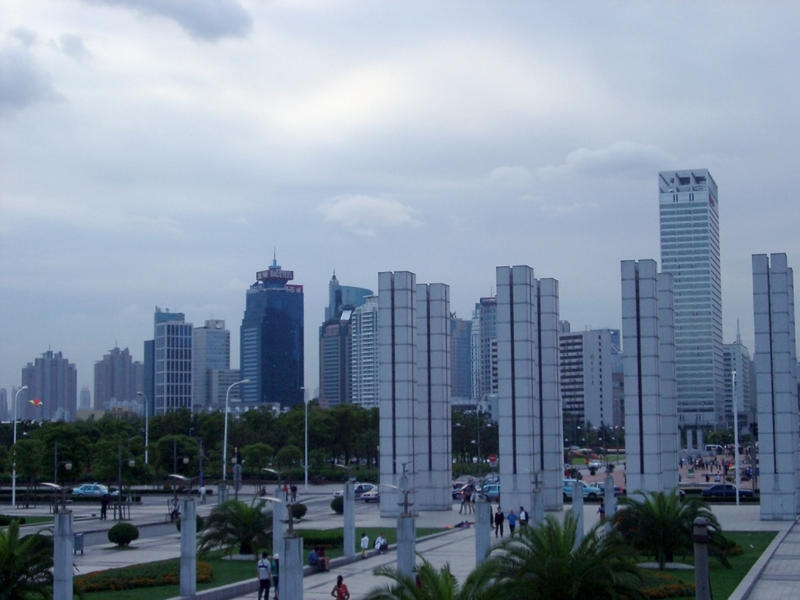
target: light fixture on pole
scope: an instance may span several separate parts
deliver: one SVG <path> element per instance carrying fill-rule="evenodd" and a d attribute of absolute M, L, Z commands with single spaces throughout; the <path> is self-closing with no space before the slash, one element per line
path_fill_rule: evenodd
<path fill-rule="evenodd" d="M 27 385 L 24 385 L 16 391 L 14 400 L 13 415 L 13 444 L 16 444 L 17 440 L 17 406 L 20 393 L 25 390 L 29 389 Z M 12 508 L 16 508 L 16 463 L 14 458 L 12 465 Z"/>
<path fill-rule="evenodd" d="M 226 484 L 227 456 L 228 417 L 229 403 L 230 393 L 233 387 L 251 382 L 249 378 L 246 378 L 231 384 L 227 387 L 226 394 L 224 417 L 223 455 L 222 458 L 222 468 L 221 499 L 225 489 Z"/>
<path fill-rule="evenodd" d="M 141 392 L 137 392 L 137 397 L 142 397 L 144 405 L 145 413 L 145 441 L 144 458 L 145 464 L 149 464 L 149 455 L 148 451 L 149 445 L 149 401 L 145 393 L 140 391 Z"/>

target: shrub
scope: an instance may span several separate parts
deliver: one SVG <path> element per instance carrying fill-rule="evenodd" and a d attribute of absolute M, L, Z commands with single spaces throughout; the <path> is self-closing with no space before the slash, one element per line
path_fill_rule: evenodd
<path fill-rule="evenodd" d="M 642 592 L 647 599 L 656 599 L 691 596 L 695 595 L 695 586 L 693 582 L 683 582 L 677 577 L 667 573 L 645 570 Z"/>
<path fill-rule="evenodd" d="M 75 577 L 75 587 L 80 592 L 110 591 L 175 584 L 179 583 L 179 576 L 180 566 L 179 559 L 171 559 L 169 560 L 139 564 L 126 567 L 103 570 Z M 204 583 L 212 582 L 214 578 L 212 568 L 209 563 L 197 561 L 197 583 Z"/>
<path fill-rule="evenodd" d="M 302 519 L 306 513 L 307 509 L 306 505 L 300 503 L 296 503 L 291 506 L 292 516 L 295 519 Z"/>
<path fill-rule="evenodd" d="M 343 547 L 343 533 L 339 528 L 332 530 L 297 530 L 303 540 L 304 547 L 310 548 L 315 546 L 336 547 Z"/>
<path fill-rule="evenodd" d="M 196 532 L 201 532 L 203 528 L 204 524 L 204 519 L 200 515 L 196 515 Z M 181 532 L 181 525 L 182 519 L 178 518 L 175 523 L 177 531 Z"/>
<path fill-rule="evenodd" d="M 17 520 L 21 526 L 26 523 L 25 517 L 19 517 L 0 514 L 0 526 L 8 526 L 12 520 Z"/>
<path fill-rule="evenodd" d="M 139 537 L 139 532 L 137 527 L 129 523 L 118 523 L 108 530 L 108 537 L 109 541 L 123 547 L 126 546 Z"/>
<path fill-rule="evenodd" d="M 343 507 L 344 505 L 342 496 L 334 497 L 330 504 L 331 509 L 338 514 L 343 514 Z"/>

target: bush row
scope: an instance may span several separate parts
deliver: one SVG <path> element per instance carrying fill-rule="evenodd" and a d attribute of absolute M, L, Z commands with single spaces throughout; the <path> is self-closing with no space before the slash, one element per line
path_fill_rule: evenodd
<path fill-rule="evenodd" d="M 179 583 L 180 562 L 178 558 L 151 563 L 147 563 L 89 573 L 75 577 L 75 588 L 81 592 L 110 591 L 175 584 Z M 210 564 L 198 560 L 197 565 L 197 581 L 204 583 L 213 582 L 213 570 Z"/>
<path fill-rule="evenodd" d="M 26 523 L 26 517 L 19 517 L 0 514 L 0 526 L 8 526 L 12 520 L 17 520 L 21 526 Z"/>

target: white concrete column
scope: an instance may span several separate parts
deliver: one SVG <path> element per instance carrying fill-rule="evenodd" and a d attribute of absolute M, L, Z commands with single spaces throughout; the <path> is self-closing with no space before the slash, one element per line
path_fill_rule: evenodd
<path fill-rule="evenodd" d="M 355 557 L 355 510 L 354 483 L 352 479 L 348 479 L 344 487 L 343 502 L 344 509 L 343 513 L 344 519 L 343 537 L 344 553 L 345 557 Z"/>
<path fill-rule="evenodd" d="M 286 522 L 288 513 L 285 505 L 279 502 L 272 502 L 272 526 L 273 530 L 272 535 L 272 542 L 273 552 L 280 552 L 280 550 L 283 546 L 283 541 L 287 526 Z"/>
<path fill-rule="evenodd" d="M 399 572 L 408 576 L 412 576 L 413 571 L 415 564 L 415 520 L 413 515 L 408 513 L 399 515 L 397 522 L 397 568 Z"/>
<path fill-rule="evenodd" d="M 54 536 L 53 541 L 54 545 L 53 592 L 53 600 L 72 600 L 73 594 L 73 550 L 74 546 L 73 515 L 71 510 L 57 510 L 54 517 Z"/>
<path fill-rule="evenodd" d="M 197 551 L 196 520 L 196 503 L 192 496 L 181 500 L 181 528 L 180 583 L 179 587 L 181 596 L 187 597 L 192 596 L 196 593 L 196 555 Z"/>
<path fill-rule="evenodd" d="M 604 489 L 604 505 L 606 524 L 606 529 L 610 532 L 616 511 L 616 500 L 613 475 L 611 473 L 607 473 L 605 478 Z"/>
<path fill-rule="evenodd" d="M 576 521 L 577 525 L 576 529 L 575 546 L 576 547 L 580 544 L 584 536 L 584 513 L 583 490 L 580 481 L 576 481 L 573 487 L 572 502 L 572 514 Z"/>
<path fill-rule="evenodd" d="M 285 600 L 303 600 L 303 538 L 294 533 L 283 538 L 283 552 L 281 556 L 281 568 L 279 576 L 280 580 L 280 590 L 281 598 Z"/>
<path fill-rule="evenodd" d="M 475 537 L 476 547 L 476 565 L 481 564 L 488 556 L 490 548 L 490 536 L 492 528 L 492 523 L 491 504 L 480 498 L 476 505 Z"/>

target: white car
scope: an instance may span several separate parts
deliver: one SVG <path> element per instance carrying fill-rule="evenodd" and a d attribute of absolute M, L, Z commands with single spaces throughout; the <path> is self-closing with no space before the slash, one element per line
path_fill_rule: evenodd
<path fill-rule="evenodd" d="M 355 499 L 360 499 L 363 494 L 376 488 L 375 484 L 368 483 L 354 482 L 354 495 Z M 343 490 L 337 490 L 333 492 L 334 497 L 339 497 L 343 496 Z"/>

